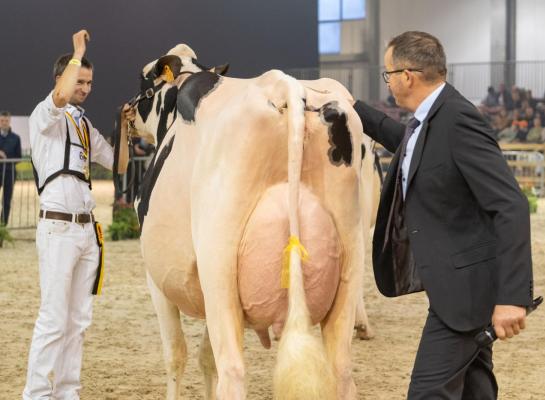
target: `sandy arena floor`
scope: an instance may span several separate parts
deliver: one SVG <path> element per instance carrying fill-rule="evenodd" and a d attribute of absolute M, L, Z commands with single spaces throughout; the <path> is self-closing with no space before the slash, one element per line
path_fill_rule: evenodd
<path fill-rule="evenodd" d="M 143 265 L 138 241 L 107 242 L 107 273 L 102 296 L 95 300 L 94 321 L 86 336 L 81 398 L 99 400 L 147 400 L 164 399 L 166 386 L 158 326 L 146 285 Z M 367 268 L 365 294 L 368 313 L 376 335 L 372 341 L 355 340 L 353 344 L 353 367 L 359 398 L 371 400 L 387 400 L 404 399 L 412 365 L 427 307 L 427 299 L 421 294 L 394 299 L 383 298 L 376 290 L 370 268 Z M 25 380 L 27 356 L 33 327 L 39 304 L 39 292 L 37 258 L 33 240 L 18 240 L 0 250 L 0 399 L 20 399 Z M 500 399 L 525 400 L 545 400 L 545 305 L 528 319 L 528 327 L 524 333 L 512 341 L 498 343 L 495 347 L 495 365 L 500 388 Z M 245 345 L 248 399 L 271 400 L 272 373 L 275 357 L 275 347 L 269 351 L 262 348 L 254 332 L 247 331 Z M 189 359 L 183 385 L 183 399 L 203 399 L 202 379 L 196 357 L 204 322 L 185 318 L 183 324 L 189 351 Z M 538 214 L 532 217 L 535 293 L 545 295 L 545 200 L 540 200 Z M 96 182 L 94 190 L 98 205 L 96 214 L 106 227 L 111 221 L 111 202 L 113 187 L 108 182 Z"/>

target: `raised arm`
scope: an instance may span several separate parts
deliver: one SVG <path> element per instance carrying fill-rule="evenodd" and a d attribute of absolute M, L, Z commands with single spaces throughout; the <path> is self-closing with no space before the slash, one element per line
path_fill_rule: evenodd
<path fill-rule="evenodd" d="M 75 91 L 82 59 L 85 54 L 86 48 L 86 42 L 91 38 L 86 30 L 82 30 L 73 35 L 73 42 L 74 50 L 73 57 L 69 62 L 61 76 L 56 78 L 56 85 L 52 94 L 53 102 L 57 108 L 61 108 L 68 104 Z"/>

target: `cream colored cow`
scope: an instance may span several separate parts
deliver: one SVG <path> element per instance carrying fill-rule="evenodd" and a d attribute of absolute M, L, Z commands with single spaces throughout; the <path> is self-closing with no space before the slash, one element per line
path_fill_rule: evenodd
<path fill-rule="evenodd" d="M 297 81 L 279 71 L 270 71 L 254 79 L 225 78 L 197 64 L 195 53 L 185 45 L 179 45 L 143 69 L 141 93 L 135 100 L 138 108 L 135 130 L 157 143 L 157 151 L 143 181 L 137 207 L 142 230 L 141 243 L 152 299 L 158 315 L 167 371 L 167 400 L 179 399 L 187 351 L 180 320 L 180 312 L 192 317 L 207 319 L 198 362 L 205 374 L 206 399 L 234 400 L 246 399 L 243 353 L 243 328 L 254 328 L 265 347 L 270 347 L 269 328 L 281 334 L 274 377 L 275 399 L 357 399 L 351 364 L 351 340 L 358 300 L 362 297 L 364 232 L 369 230 L 369 212 L 362 213 L 361 204 L 372 204 L 372 192 L 360 186 L 362 171 L 362 149 L 366 149 L 363 174 L 372 174 L 370 139 L 363 135 L 361 122 L 352 108 L 352 98 L 343 86 L 333 80 Z M 313 324 L 321 325 L 321 339 L 310 331 Z"/>

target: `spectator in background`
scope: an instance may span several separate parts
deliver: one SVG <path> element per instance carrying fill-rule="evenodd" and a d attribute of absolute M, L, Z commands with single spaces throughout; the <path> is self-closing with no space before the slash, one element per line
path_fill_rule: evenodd
<path fill-rule="evenodd" d="M 520 129 L 518 123 L 513 123 L 512 125 L 505 128 L 497 134 L 497 139 L 499 143 L 510 143 L 515 142 L 519 139 L 516 138 L 520 135 L 519 134 Z"/>
<path fill-rule="evenodd" d="M 499 96 L 495 91 L 495 89 L 491 86 L 489 86 L 487 91 L 488 91 L 487 97 L 483 100 L 483 104 L 488 107 L 495 107 L 499 105 Z"/>
<path fill-rule="evenodd" d="M 518 108 L 520 111 L 525 112 L 528 107 L 530 107 L 530 104 L 528 100 L 527 99 L 523 99 L 521 102 L 521 104 Z"/>
<path fill-rule="evenodd" d="M 507 89 L 503 83 L 499 84 L 499 89 L 497 93 L 499 97 L 498 98 L 500 104 L 504 106 L 507 111 L 512 111 L 515 107 L 511 93 Z"/>
<path fill-rule="evenodd" d="M 21 158 L 21 142 L 19 136 L 11 130 L 11 114 L 7 111 L 0 111 L 0 159 L 4 161 L 0 165 L 0 188 L 3 187 L 2 200 L 2 207 L 0 215 L 0 224 L 7 225 L 9 217 L 12 195 L 16 177 L 15 162 L 6 161 L 5 160 Z"/>
<path fill-rule="evenodd" d="M 483 100 L 481 104 L 481 108 L 484 115 L 495 114 L 499 112 L 503 109 L 499 102 L 499 93 L 496 93 L 493 87 L 489 85 L 487 96 Z"/>
<path fill-rule="evenodd" d="M 511 123 L 507 110 L 505 108 L 501 108 L 501 109 L 498 114 L 496 114 L 492 120 L 492 126 L 496 134 L 497 135 L 506 128 L 510 127 Z"/>
<path fill-rule="evenodd" d="M 526 136 L 526 141 L 532 143 L 543 143 L 545 140 L 545 130 L 542 125 L 542 121 L 540 117 L 536 116 L 533 121 L 533 126 L 528 133 L 527 138 Z"/>
<path fill-rule="evenodd" d="M 514 107 L 516 109 L 520 109 L 522 105 L 523 98 L 521 95 L 521 90 L 514 85 L 513 85 L 511 89 L 511 97 L 513 101 Z"/>
<path fill-rule="evenodd" d="M 525 142 L 528 131 L 528 121 L 522 117 L 520 112 L 518 109 L 514 109 L 516 110 L 513 110 L 513 115 L 512 126 L 518 128 L 517 132 L 516 141 L 523 142 Z"/>
<path fill-rule="evenodd" d="M 538 102 L 533 96 L 532 90 L 528 89 L 530 90 L 527 90 L 527 101 L 528 101 L 530 106 L 535 109 L 536 106 Z"/>
<path fill-rule="evenodd" d="M 543 120 L 545 116 L 545 103 L 541 102 L 537 102 L 535 109 L 536 112 L 542 119 Z"/>
<path fill-rule="evenodd" d="M 535 113 L 533 108 L 532 107 L 528 105 L 524 110 L 524 114 L 523 117 L 527 122 L 528 123 L 528 127 L 531 128 L 533 127 L 533 122 L 535 117 Z"/>

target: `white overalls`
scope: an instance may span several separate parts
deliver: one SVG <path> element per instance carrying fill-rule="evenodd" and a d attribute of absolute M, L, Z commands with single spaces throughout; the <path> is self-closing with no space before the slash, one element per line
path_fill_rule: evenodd
<path fill-rule="evenodd" d="M 91 323 L 93 298 L 92 291 L 99 261 L 99 251 L 93 223 L 80 223 L 44 218 L 40 218 L 36 233 L 36 244 L 38 252 L 41 295 L 41 305 L 35 326 L 29 354 L 27 380 L 23 395 L 24 400 L 50 399 L 61 400 L 78 400 L 79 396 L 84 332 Z M 41 189 L 40 200 L 41 210 L 75 214 L 90 214 L 95 206 L 88 177 L 88 155 L 82 142 L 81 134 L 87 130 L 90 144 L 90 159 L 111 170 L 113 162 L 113 151 L 111 147 L 87 119 L 85 126 L 82 109 L 69 105 L 64 108 L 56 108 L 51 94 L 37 106 L 29 118 L 32 159 L 37 177 L 37 186 Z M 49 375 L 53 371 L 53 382 L 49 382 Z M 70 143 L 67 143 L 67 128 L 69 136 Z"/>

